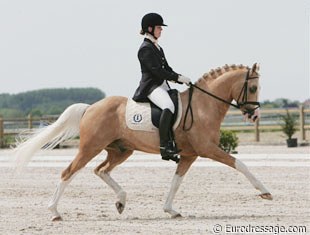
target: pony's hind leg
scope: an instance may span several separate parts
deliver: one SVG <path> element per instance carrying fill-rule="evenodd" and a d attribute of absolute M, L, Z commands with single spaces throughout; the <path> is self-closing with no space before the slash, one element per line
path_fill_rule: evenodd
<path fill-rule="evenodd" d="M 79 170 L 83 168 L 92 158 L 98 154 L 98 152 L 95 152 L 91 154 L 89 152 L 87 155 L 81 151 L 79 151 L 79 152 L 75 158 L 71 163 L 62 173 L 60 182 L 59 182 L 51 200 L 48 205 L 48 209 L 53 213 L 52 221 L 57 221 L 62 220 L 62 219 L 57 209 L 57 206 L 60 199 L 65 189 L 72 180 Z"/>
<path fill-rule="evenodd" d="M 57 186 L 56 190 L 55 191 L 51 200 L 48 205 L 48 209 L 52 212 L 52 221 L 61 221 L 62 219 L 62 218 L 59 213 L 57 209 L 57 206 L 60 199 L 64 191 L 67 186 L 71 181 L 73 179 L 74 175 L 69 179 L 67 180 L 63 180 L 61 179 Z"/>
<path fill-rule="evenodd" d="M 117 209 L 120 214 L 122 213 L 125 207 L 126 201 L 126 193 L 122 188 L 110 175 L 110 173 L 114 167 L 120 164 L 126 160 L 133 152 L 132 150 L 126 150 L 124 149 L 122 150 L 114 148 L 112 149 L 107 149 L 108 153 L 107 159 L 94 170 L 95 174 L 101 178 L 105 183 L 111 187 L 116 194 L 118 200 L 115 204 Z"/>

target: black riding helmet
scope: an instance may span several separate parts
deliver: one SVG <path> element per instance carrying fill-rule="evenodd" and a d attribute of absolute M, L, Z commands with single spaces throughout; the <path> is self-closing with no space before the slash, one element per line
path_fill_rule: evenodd
<path fill-rule="evenodd" d="M 148 27 L 152 27 L 152 32 L 150 32 L 154 37 L 154 27 L 157 26 L 166 26 L 168 25 L 164 24 L 163 19 L 159 14 L 155 13 L 148 13 L 142 18 L 141 25 L 142 28 L 140 32 L 143 36 L 145 33 L 149 33 L 148 31 Z"/>

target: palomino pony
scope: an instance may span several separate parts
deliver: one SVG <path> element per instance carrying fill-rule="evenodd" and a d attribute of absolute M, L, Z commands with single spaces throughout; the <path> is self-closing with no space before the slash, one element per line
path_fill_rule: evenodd
<path fill-rule="evenodd" d="M 73 178 L 88 162 L 105 149 L 108 153 L 105 161 L 95 168 L 94 172 L 98 176 L 113 189 L 117 197 L 116 207 L 119 213 L 123 212 L 126 202 L 126 193 L 122 188 L 110 175 L 113 168 L 125 161 L 136 150 L 152 153 L 159 153 L 159 136 L 157 132 L 134 131 L 128 128 L 125 119 L 126 97 L 108 97 L 92 105 L 82 104 L 75 104 L 68 107 L 56 122 L 42 130 L 15 148 L 16 164 L 18 171 L 26 165 L 37 150 L 48 145 L 52 147 L 64 140 L 80 134 L 79 151 L 68 167 L 62 172 L 60 181 L 48 206 L 53 215 L 53 220 L 62 220 L 57 210 L 58 203 L 65 189 Z M 187 118 L 182 114 L 181 122 L 187 127 L 192 127 L 186 130 L 180 124 L 175 131 L 175 138 L 180 150 L 180 159 L 172 183 L 170 191 L 164 206 L 164 210 L 174 218 L 182 215 L 171 207 L 173 200 L 185 174 L 198 156 L 215 160 L 236 169 L 241 172 L 260 193 L 261 198 L 271 200 L 272 196 L 264 186 L 248 169 L 242 162 L 219 148 L 219 140 L 220 126 L 229 107 L 229 103 L 235 100 L 239 109 L 251 119 L 255 120 L 257 116 L 259 85 L 258 65 L 254 64 L 251 69 L 242 65 L 223 66 L 204 75 L 192 86 L 193 92 L 188 89 L 180 94 L 183 111 L 187 106 L 190 99 L 192 115 Z"/>

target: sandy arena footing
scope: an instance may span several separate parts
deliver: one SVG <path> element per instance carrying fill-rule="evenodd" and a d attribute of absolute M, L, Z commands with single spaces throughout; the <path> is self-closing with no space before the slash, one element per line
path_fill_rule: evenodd
<path fill-rule="evenodd" d="M 198 159 L 186 176 L 174 201 L 174 208 L 182 214 L 184 218 L 172 219 L 162 210 L 176 166 L 173 162 L 162 161 L 158 155 L 148 155 L 138 152 L 131 158 L 112 172 L 112 176 L 127 192 L 127 203 L 123 214 L 119 215 L 114 205 L 116 198 L 112 190 L 99 178 L 93 174 L 93 168 L 105 158 L 105 152 L 93 159 L 87 167 L 77 175 L 65 192 L 59 204 L 59 211 L 63 217 L 64 221 L 52 222 L 50 213 L 47 209 L 47 205 L 54 191 L 62 170 L 67 166 L 76 153 L 76 149 L 56 150 L 39 153 L 21 175 L 15 175 L 9 167 L 10 150 L 0 150 L 0 234 L 225 234 L 237 234 L 236 229 L 242 230 L 251 229 L 262 230 L 273 232 L 264 234 L 274 234 L 281 229 L 307 229 L 307 233 L 299 234 L 310 234 L 310 147 L 303 147 L 289 149 L 284 146 L 240 146 L 235 156 L 243 161 L 249 168 L 273 194 L 274 201 L 266 201 L 257 196 L 259 192 L 254 189 L 243 175 L 232 169 L 207 159 Z"/>

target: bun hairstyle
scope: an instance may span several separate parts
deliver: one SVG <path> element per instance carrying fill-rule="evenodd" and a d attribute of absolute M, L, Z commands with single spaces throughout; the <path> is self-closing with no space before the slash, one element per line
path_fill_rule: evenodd
<path fill-rule="evenodd" d="M 141 36 L 142 35 L 145 35 L 146 34 L 142 28 L 140 31 Z"/>

